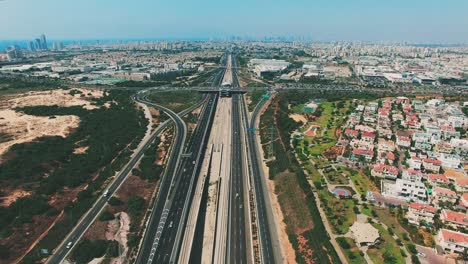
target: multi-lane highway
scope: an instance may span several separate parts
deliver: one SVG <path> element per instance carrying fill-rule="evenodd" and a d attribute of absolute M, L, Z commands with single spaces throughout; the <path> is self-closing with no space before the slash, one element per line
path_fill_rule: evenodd
<path fill-rule="evenodd" d="M 149 220 L 142 244 L 137 259 L 136 263 L 173 263 L 177 262 L 180 247 L 183 237 L 183 233 L 186 223 L 200 169 L 205 148 L 218 99 L 218 94 L 210 94 L 201 112 L 199 120 L 190 140 L 186 146 L 184 152 L 178 153 L 181 160 L 180 165 L 174 169 L 173 179 L 169 191 L 161 194 L 166 200 L 160 199 L 156 201 L 153 215 Z M 217 74 L 213 81 L 219 83 L 220 79 Z M 184 150 L 184 146 L 180 146 L 180 151 Z"/>
<path fill-rule="evenodd" d="M 255 109 L 251 116 L 249 123 L 249 131 L 247 135 L 250 168 L 255 192 L 255 200 L 260 247 L 260 258 L 262 263 L 281 263 L 282 259 L 278 235 L 275 230 L 274 218 L 272 212 L 268 190 L 266 184 L 265 175 L 264 177 L 261 161 L 261 157 L 258 148 L 255 132 L 256 122 L 258 117 L 265 102 L 263 98 Z M 245 104 L 243 108 L 243 113 L 246 118 L 248 116 Z"/>
<path fill-rule="evenodd" d="M 81 218 L 74 228 L 66 237 L 63 241 L 54 251 L 54 252 L 46 263 L 55 264 L 61 263 L 68 255 L 79 240 L 89 227 L 95 220 L 106 205 L 108 200 L 119 188 L 125 180 L 131 171 L 141 159 L 145 151 L 149 148 L 151 144 L 167 127 L 171 123 L 171 119 L 159 125 L 156 129 L 146 141 L 142 142 L 140 147 L 135 153 L 131 159 L 108 187 L 106 196 L 100 196 L 89 211 Z M 184 115 L 192 111 L 197 108 L 202 104 L 202 100 L 193 106 L 181 112 L 180 114 Z M 138 97 L 136 96 L 132 99 L 139 101 Z M 71 246 L 67 245 L 71 242 Z"/>
<path fill-rule="evenodd" d="M 244 149 L 242 145 L 241 133 L 243 128 L 241 124 L 241 118 L 239 106 L 239 98 L 244 95 L 233 94 L 232 99 L 232 151 L 231 155 L 232 159 L 231 166 L 231 173 L 229 212 L 228 246 L 227 263 L 246 263 L 247 259 L 246 235 L 245 206 L 245 201 L 249 197 L 244 197 L 244 181 L 243 177 L 249 177 L 244 172 L 243 165 Z"/>
<path fill-rule="evenodd" d="M 232 137 L 231 168 L 229 204 L 228 253 L 226 256 L 226 263 L 247 263 L 247 250 L 246 234 L 245 201 L 249 198 L 244 195 L 244 177 L 248 177 L 245 173 L 243 159 L 245 156 L 242 137 L 245 128 L 242 123 L 240 111 L 240 101 L 243 100 L 243 95 L 237 94 L 232 94 Z M 228 64 L 227 73 L 232 75 L 227 79 L 231 81 L 233 87 L 238 87 L 238 83 L 236 70 L 231 67 L 236 63 L 233 55 L 227 57 L 232 60 Z"/>

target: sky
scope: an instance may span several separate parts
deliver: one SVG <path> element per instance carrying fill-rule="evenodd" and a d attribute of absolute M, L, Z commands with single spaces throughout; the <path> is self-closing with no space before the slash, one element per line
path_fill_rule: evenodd
<path fill-rule="evenodd" d="M 468 0 L 268 0 L 234 0 L 230 1 L 214 0 L 77 0 L 0 0 L 0 40 L 13 40 L 32 39 L 43 33 L 50 39 L 203 39 L 229 36 L 254 37 L 274 36 L 279 37 L 297 37 L 302 36 L 315 41 L 404 41 L 422 43 L 468 43 Z"/>

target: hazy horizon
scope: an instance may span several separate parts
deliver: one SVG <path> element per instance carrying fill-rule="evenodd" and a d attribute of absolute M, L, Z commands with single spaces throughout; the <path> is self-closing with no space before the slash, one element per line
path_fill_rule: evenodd
<path fill-rule="evenodd" d="M 267 36 L 276 37 L 302 38 L 314 41 L 379 41 L 425 43 L 468 43 L 468 20 L 465 15 L 468 5 L 468 0 L 447 0 L 443 2 L 438 0 L 388 1 L 362 0 L 352 1 L 338 0 L 326 1 L 322 0 L 316 1 L 295 0 L 286 2 L 258 0 L 251 1 L 243 0 L 225 3 L 212 0 L 191 1 L 185 0 L 158 2 L 146 0 L 127 1 L 117 0 L 105 0 L 97 1 L 85 0 L 78 2 L 51 0 L 0 0 L 0 40 L 27 40 L 32 39 L 43 33 L 50 39 L 63 40 L 119 40 L 132 39 L 136 40 L 191 39 L 198 40 L 214 38 L 218 39 L 233 36 L 255 38 L 260 39 Z"/>

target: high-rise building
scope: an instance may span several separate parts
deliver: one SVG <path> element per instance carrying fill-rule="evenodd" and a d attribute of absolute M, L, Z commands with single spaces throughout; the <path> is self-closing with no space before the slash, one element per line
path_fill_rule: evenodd
<path fill-rule="evenodd" d="M 35 45 L 33 41 L 29 41 L 27 46 L 29 51 L 34 52 L 36 50 Z"/>
<path fill-rule="evenodd" d="M 41 40 L 37 38 L 36 40 L 35 38 L 35 49 L 38 50 L 42 50 Z"/>
<path fill-rule="evenodd" d="M 19 59 L 21 59 L 23 57 L 22 54 L 20 47 L 16 45 L 12 46 L 11 46 L 6 49 L 6 53 L 9 61 L 13 61 Z"/>
<path fill-rule="evenodd" d="M 48 48 L 46 37 L 43 33 L 40 37 L 41 48 L 44 50 L 47 50 Z"/>
<path fill-rule="evenodd" d="M 62 50 L 64 46 L 63 43 L 63 42 L 56 41 L 58 42 L 54 42 L 53 45 L 53 50 Z"/>

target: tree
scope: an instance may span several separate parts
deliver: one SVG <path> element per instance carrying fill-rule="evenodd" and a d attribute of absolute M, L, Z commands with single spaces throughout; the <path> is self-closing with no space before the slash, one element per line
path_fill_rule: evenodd
<path fill-rule="evenodd" d="M 3 245 L 0 245 L 0 259 L 8 259 L 10 255 L 9 248 Z"/>
<path fill-rule="evenodd" d="M 120 248 L 120 244 L 115 240 L 111 240 L 108 245 L 106 253 L 106 257 L 110 258 L 114 258 L 119 256 Z"/>
<path fill-rule="evenodd" d="M 123 204 L 123 202 L 117 198 L 113 196 L 114 197 L 111 197 L 108 201 L 108 203 L 112 206 L 119 206 Z"/>
<path fill-rule="evenodd" d="M 115 219 L 115 217 L 112 213 L 107 210 L 106 210 L 102 212 L 99 218 L 100 219 L 98 220 L 102 222 L 111 220 Z"/>
<path fill-rule="evenodd" d="M 143 208 L 145 204 L 145 199 L 139 196 L 133 196 L 129 198 L 128 203 L 128 211 L 131 215 L 135 216 L 141 213 L 141 211 Z"/>

